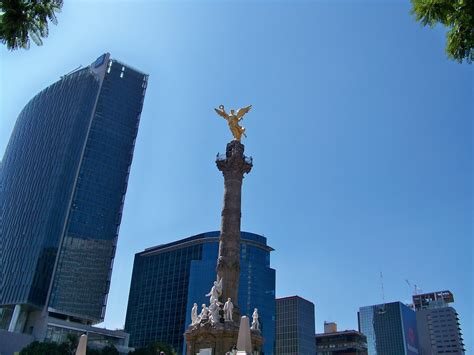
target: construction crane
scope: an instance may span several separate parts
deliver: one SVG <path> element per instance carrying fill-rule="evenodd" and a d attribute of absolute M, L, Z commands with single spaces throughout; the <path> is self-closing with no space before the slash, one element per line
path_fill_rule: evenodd
<path fill-rule="evenodd" d="M 412 285 L 408 279 L 405 279 L 406 283 L 408 284 L 411 289 L 412 287 L 414 291 L 414 295 L 418 295 L 420 290 L 421 293 L 423 291 L 415 284 Z"/>

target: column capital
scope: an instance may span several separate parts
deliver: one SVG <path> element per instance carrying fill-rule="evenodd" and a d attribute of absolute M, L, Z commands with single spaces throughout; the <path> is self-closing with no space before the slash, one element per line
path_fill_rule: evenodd
<path fill-rule="evenodd" d="M 248 157 L 244 155 L 244 151 L 245 147 L 242 143 L 236 140 L 233 140 L 227 144 L 226 151 L 225 155 L 217 154 L 216 160 L 216 164 L 219 170 L 222 171 L 225 177 L 229 177 L 234 176 L 236 177 L 243 176 L 244 173 L 248 173 L 251 171 L 253 164 L 252 157 Z"/>

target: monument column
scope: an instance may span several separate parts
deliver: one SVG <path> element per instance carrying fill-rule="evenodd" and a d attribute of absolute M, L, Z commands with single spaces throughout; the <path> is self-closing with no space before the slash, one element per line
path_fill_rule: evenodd
<path fill-rule="evenodd" d="M 226 120 L 235 139 L 226 145 L 226 155 L 218 155 L 216 161 L 217 167 L 224 175 L 224 196 L 221 217 L 221 231 L 219 241 L 219 251 L 216 269 L 217 278 L 209 293 L 205 296 L 210 296 L 210 305 L 203 304 L 200 312 L 198 315 L 198 305 L 194 304 L 191 316 L 192 321 L 185 333 L 187 355 L 203 354 L 222 355 L 232 351 L 238 343 L 239 327 L 241 320 L 238 305 L 238 293 L 240 273 L 240 233 L 241 211 L 241 194 L 243 175 L 250 172 L 252 167 L 252 159 L 244 156 L 244 146 L 240 141 L 241 137 L 245 135 L 245 128 L 240 126 L 239 123 L 245 114 L 250 110 L 251 106 L 239 109 L 237 113 L 232 109 L 228 115 L 222 104 L 216 112 Z M 242 344 L 247 340 L 248 348 L 252 348 L 252 352 L 260 353 L 264 340 L 259 329 L 257 312 L 255 308 L 254 316 L 251 329 L 249 329 L 248 318 L 241 318 L 247 323 L 242 335 Z"/>
<path fill-rule="evenodd" d="M 242 182 L 244 173 L 249 173 L 252 167 L 252 160 L 244 155 L 244 146 L 239 140 L 234 140 L 227 144 L 225 157 L 218 155 L 216 162 L 218 169 L 223 172 L 224 180 L 224 192 L 223 207 L 221 215 L 221 231 L 219 245 L 219 251 L 217 265 L 216 269 L 217 273 L 217 278 L 222 280 L 222 300 L 225 302 L 229 297 L 236 306 L 238 303 L 238 292 L 240 273 L 240 234 L 241 212 L 241 194 Z"/>

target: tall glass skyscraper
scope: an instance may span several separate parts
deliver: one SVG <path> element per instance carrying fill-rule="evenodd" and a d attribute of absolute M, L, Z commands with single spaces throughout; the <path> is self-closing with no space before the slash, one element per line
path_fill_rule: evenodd
<path fill-rule="evenodd" d="M 276 299 L 276 332 L 275 355 L 291 355 L 295 354 L 302 355 L 311 355 L 316 354 L 315 331 L 315 308 L 313 303 L 299 296 L 291 296 Z"/>
<path fill-rule="evenodd" d="M 194 302 L 200 305 L 204 303 L 209 304 L 209 298 L 205 297 L 215 280 L 215 273 L 219 244 L 219 232 L 215 231 L 197 235 L 171 243 L 157 246 L 136 254 L 134 264 L 125 326 L 125 330 L 130 333 L 130 346 L 141 347 L 157 341 L 171 344 L 179 353 L 185 348 L 183 333 L 191 321 L 190 313 Z M 241 271 L 239 289 L 239 305 L 241 314 L 251 317 L 254 308 L 258 308 L 262 332 L 265 339 L 264 354 L 273 354 L 275 323 L 275 270 L 270 267 L 270 253 L 273 249 L 267 245 L 265 237 L 253 233 L 241 232 Z"/>
<path fill-rule="evenodd" d="M 359 326 L 359 331 L 367 336 L 367 346 L 369 355 L 415 355 L 420 354 L 418 342 L 418 336 L 415 312 L 401 302 L 394 302 L 390 303 L 361 307 L 358 314 Z"/>
<path fill-rule="evenodd" d="M 34 334 L 36 321 L 47 314 L 88 324 L 98 323 L 103 320 L 122 211 L 148 76 L 104 54 L 89 66 L 73 71 L 39 93 L 21 111 L 4 155 L 0 171 L 0 209 L 2 225 L 0 236 L 0 327 Z"/>

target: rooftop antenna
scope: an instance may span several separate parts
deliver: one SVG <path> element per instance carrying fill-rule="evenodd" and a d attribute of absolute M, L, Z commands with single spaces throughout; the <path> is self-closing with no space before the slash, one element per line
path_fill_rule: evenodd
<path fill-rule="evenodd" d="M 385 302 L 384 287 L 383 278 L 383 274 L 384 273 L 380 272 L 380 280 L 381 284 L 382 300 L 383 302 L 382 307 L 378 309 L 378 313 L 380 314 L 384 314 L 386 312 L 385 307 Z"/>
<path fill-rule="evenodd" d="M 66 77 L 80 69 L 82 66 L 83 65 L 79 65 L 78 67 L 72 70 L 66 74 L 60 77 L 62 79 Z"/>

